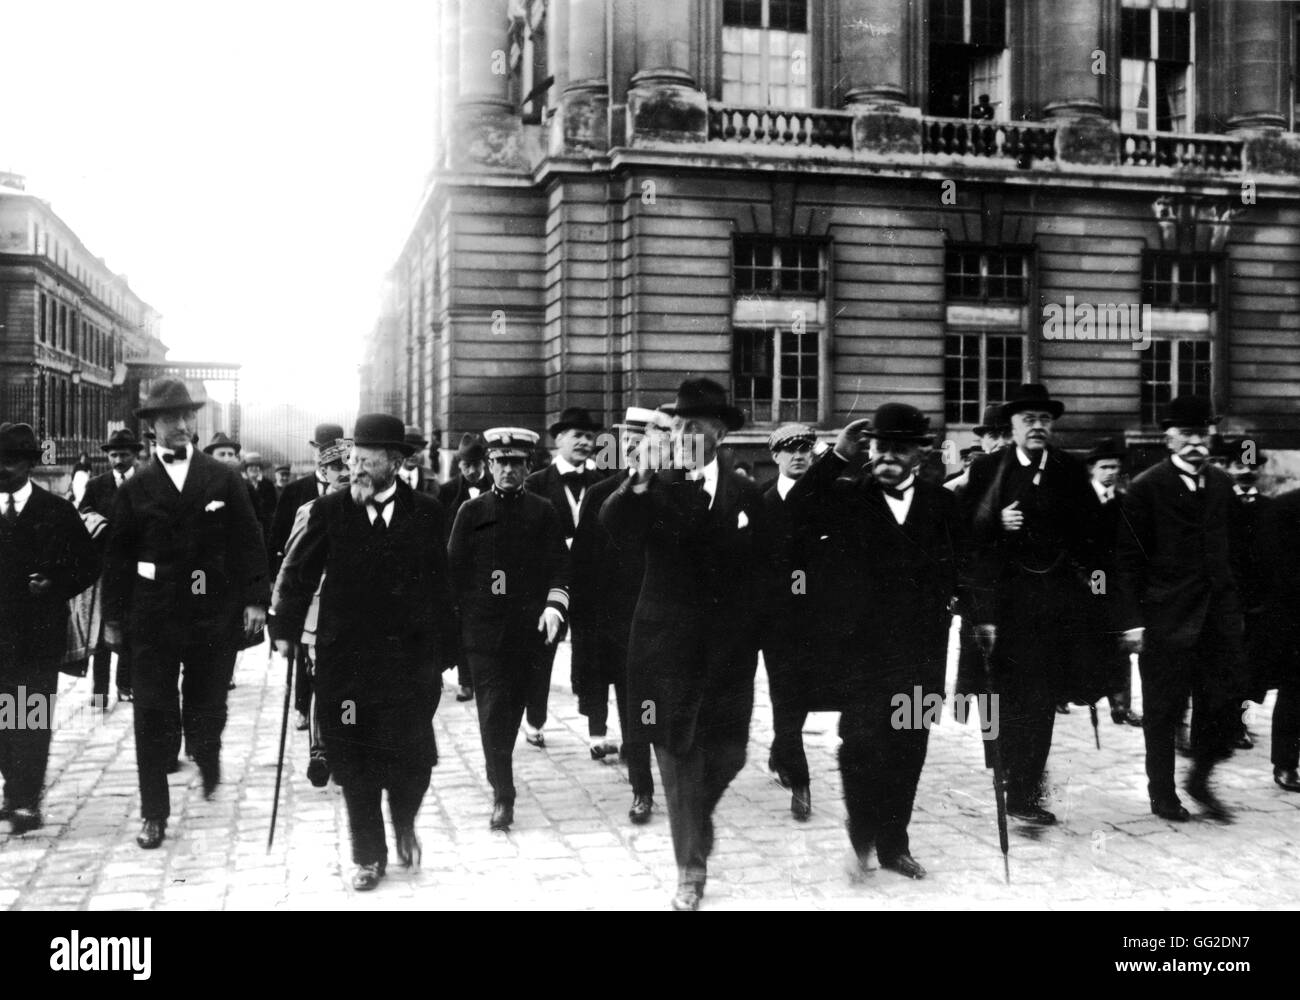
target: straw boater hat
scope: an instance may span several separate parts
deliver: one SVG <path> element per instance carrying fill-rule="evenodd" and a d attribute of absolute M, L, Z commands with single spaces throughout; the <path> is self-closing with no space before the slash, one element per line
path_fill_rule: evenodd
<path fill-rule="evenodd" d="M 651 427 L 667 430 L 671 429 L 671 420 L 667 415 L 659 410 L 633 406 L 629 406 L 626 411 L 623 422 L 614 425 L 614 429 L 643 433 Z"/>

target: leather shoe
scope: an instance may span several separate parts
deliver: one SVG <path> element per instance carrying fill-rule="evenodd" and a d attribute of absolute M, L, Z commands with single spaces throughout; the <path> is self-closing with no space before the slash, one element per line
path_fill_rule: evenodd
<path fill-rule="evenodd" d="M 1215 820 L 1223 822 L 1231 822 L 1233 817 L 1232 811 L 1220 800 L 1209 787 L 1208 780 L 1209 776 L 1207 772 L 1198 769 L 1193 771 L 1187 782 L 1186 791 L 1192 798 L 1205 808 L 1206 815 Z"/>
<path fill-rule="evenodd" d="M 1036 803 L 1018 803 L 1014 804 L 1009 802 L 1007 806 L 1007 813 L 1011 816 L 1022 821 L 1036 825 L 1044 826 L 1054 825 L 1057 821 L 1055 815 Z"/>
<path fill-rule="evenodd" d="M 694 911 L 698 909 L 703 896 L 704 884 L 702 879 L 681 875 L 676 893 L 671 902 L 672 909 L 676 911 Z"/>
<path fill-rule="evenodd" d="M 894 857 L 880 860 L 880 867 L 894 871 L 909 878 L 919 880 L 927 876 L 926 870 L 907 852 L 905 851 Z"/>
<path fill-rule="evenodd" d="M 1131 710 L 1112 710 L 1111 715 L 1113 722 L 1118 725 L 1127 725 L 1140 728 L 1142 725 L 1142 717 Z"/>
<path fill-rule="evenodd" d="M 1273 779 L 1277 785 L 1287 791 L 1300 792 L 1300 771 L 1295 768 L 1286 769 L 1274 767 Z"/>
<path fill-rule="evenodd" d="M 9 815 L 10 831 L 11 835 L 21 835 L 31 830 L 37 829 L 43 825 L 43 819 L 39 809 L 13 808 Z"/>
<path fill-rule="evenodd" d="M 385 865 L 381 862 L 377 862 L 358 866 L 352 878 L 352 885 L 355 891 L 369 891 L 375 889 L 385 873 Z"/>
<path fill-rule="evenodd" d="M 643 825 L 649 822 L 653 808 L 653 798 L 648 795 L 635 795 L 633 803 L 629 813 L 629 818 L 632 823 L 638 825 Z"/>
<path fill-rule="evenodd" d="M 1070 714 L 1070 708 L 1069 703 L 1065 702 L 1057 703 L 1056 710 L 1057 714 Z"/>
<path fill-rule="evenodd" d="M 131 688 L 127 687 L 118 687 L 117 692 L 118 702 L 133 702 L 133 692 Z"/>
<path fill-rule="evenodd" d="M 422 859 L 422 845 L 415 832 L 413 827 L 405 827 L 396 831 L 396 853 L 399 863 L 405 868 L 419 869 Z"/>
<path fill-rule="evenodd" d="M 508 831 L 513 822 L 513 803 L 498 800 L 494 805 L 489 827 L 493 831 Z"/>
<path fill-rule="evenodd" d="M 136 839 L 137 845 L 143 849 L 150 850 L 158 848 L 165 838 L 166 820 L 143 820 L 142 829 Z"/>
<path fill-rule="evenodd" d="M 308 779 L 312 786 L 319 788 L 324 787 L 328 784 L 330 776 L 330 769 L 323 748 L 313 747 L 310 752 L 309 762 L 306 771 Z"/>
<path fill-rule="evenodd" d="M 1168 799 L 1151 799 L 1151 812 L 1162 819 L 1174 822 L 1184 822 L 1190 820 L 1190 814 L 1176 796 Z"/>
<path fill-rule="evenodd" d="M 791 810 L 794 819 L 801 822 L 809 820 L 811 812 L 811 794 L 809 785 L 795 786 L 792 791 Z"/>
<path fill-rule="evenodd" d="M 181 771 L 183 766 L 178 756 L 170 762 L 167 767 L 167 771 L 168 775 L 177 773 Z"/>
<path fill-rule="evenodd" d="M 620 748 L 617 741 L 604 737 L 593 737 L 590 746 L 590 755 L 593 760 L 602 761 L 607 758 L 617 756 Z"/>
<path fill-rule="evenodd" d="M 474 696 L 473 690 L 471 686 L 460 685 L 456 695 L 457 702 L 467 702 L 473 700 Z"/>
<path fill-rule="evenodd" d="M 215 794 L 217 787 L 220 783 L 220 766 L 218 761 L 206 766 L 200 765 L 204 800 L 211 800 Z"/>
<path fill-rule="evenodd" d="M 525 737 L 528 744 L 541 748 L 545 747 L 545 739 L 542 729 L 535 729 L 525 723 Z"/>

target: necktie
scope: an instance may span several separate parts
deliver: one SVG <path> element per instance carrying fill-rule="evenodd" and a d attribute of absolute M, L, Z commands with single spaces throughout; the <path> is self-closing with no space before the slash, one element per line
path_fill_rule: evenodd
<path fill-rule="evenodd" d="M 5 501 L 3 513 L 3 519 L 11 523 L 17 520 L 16 502 L 12 493 L 4 495 Z"/>
<path fill-rule="evenodd" d="M 180 446 L 173 450 L 170 454 L 166 453 L 162 454 L 163 461 L 169 463 L 186 460 L 188 456 L 188 449 L 184 446 Z"/>
<path fill-rule="evenodd" d="M 908 489 L 899 489 L 894 487 L 882 486 L 883 492 L 888 496 L 898 500 L 902 500 L 906 498 Z"/>
<path fill-rule="evenodd" d="M 372 524 L 372 528 L 377 532 L 385 532 L 387 527 L 384 516 L 384 509 L 392 500 L 391 496 L 387 500 L 381 501 L 371 500 L 367 503 L 376 511 L 376 516 Z"/>

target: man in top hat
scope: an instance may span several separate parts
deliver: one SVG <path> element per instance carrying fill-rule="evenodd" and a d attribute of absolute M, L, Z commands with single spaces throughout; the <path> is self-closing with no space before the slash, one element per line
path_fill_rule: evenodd
<path fill-rule="evenodd" d="M 1089 600 L 1084 606 L 1084 640 L 1080 648 L 1083 655 L 1078 671 L 1083 698 L 1089 702 L 1104 693 L 1109 699 L 1113 723 L 1141 727 L 1142 719 L 1131 708 L 1131 656 L 1119 641 L 1119 624 L 1116 620 L 1115 555 L 1115 544 L 1119 529 L 1124 492 L 1119 485 L 1127 450 L 1119 439 L 1108 438 L 1097 440 L 1084 458 L 1096 501 L 1093 558 L 1088 568 L 1088 578 L 1104 581 L 1106 586 L 1089 588 Z"/>
<path fill-rule="evenodd" d="M 208 445 L 203 449 L 204 453 L 229 466 L 239 469 L 241 447 L 240 443 L 232 439 L 224 432 L 217 431 Z"/>
<path fill-rule="evenodd" d="M 437 757 L 432 722 L 441 693 L 441 671 L 454 663 L 456 620 L 449 585 L 441 508 L 433 496 L 397 487 L 397 471 L 411 450 L 399 418 L 374 412 L 357 417 L 351 454 L 349 490 L 327 494 L 312 504 L 305 530 L 282 562 L 272 623 L 276 648 L 286 656 L 301 637 L 308 610 L 319 585 L 315 682 L 319 722 L 331 773 L 342 788 L 348 814 L 355 870 L 351 885 L 360 892 L 374 889 L 386 872 L 388 852 L 381 806 L 386 789 L 399 863 L 418 868 L 422 852 L 414 824 Z"/>
<path fill-rule="evenodd" d="M 1175 731 L 1191 694 L 1193 767 L 1186 789 L 1214 818 L 1227 821 L 1231 814 L 1208 786 L 1214 765 L 1231 754 L 1243 689 L 1242 608 L 1231 562 L 1231 524 L 1236 502 L 1230 476 L 1207 463 L 1210 425 L 1215 422 L 1208 399 L 1183 394 L 1169 402 L 1163 424 L 1169 456 L 1134 479 L 1124 499 L 1116 552 L 1120 623 L 1128 650 L 1138 652 L 1143 698 L 1148 790 L 1153 814 L 1180 822 L 1190 818 L 1174 790 Z"/>
<path fill-rule="evenodd" d="M 572 547 L 580 505 L 587 490 L 606 477 L 591 459 L 600 425 L 581 406 L 564 409 L 559 419 L 548 428 L 558 450 L 551 465 L 530 475 L 524 484 L 528 490 L 549 500 L 559 514 L 566 546 Z M 534 688 L 529 698 L 524 726 L 526 741 L 536 746 L 544 746 L 543 726 L 546 721 L 551 672 L 550 666 L 536 676 Z"/>
<path fill-rule="evenodd" d="M 83 514 L 94 512 L 107 520 L 111 515 L 116 492 L 136 474 L 141 444 L 129 429 L 117 429 L 100 448 L 108 455 L 110 469 L 89 481 L 79 509 Z M 94 654 L 92 664 L 92 697 L 101 705 L 107 701 L 112 652 L 100 639 Z M 116 685 L 119 701 L 132 701 L 130 674 L 129 651 L 123 650 L 118 655 Z M 106 532 L 98 536 L 98 550 L 101 561 L 107 538 Z"/>
<path fill-rule="evenodd" d="M 1011 429 L 1003 410 L 1003 403 L 991 403 L 985 407 L 982 422 L 972 429 L 984 454 L 994 454 L 1013 443 Z"/>
<path fill-rule="evenodd" d="M 490 829 L 504 831 L 512 824 L 516 790 L 513 779 L 512 754 L 525 708 L 541 674 L 548 675 L 569 604 L 570 560 L 558 512 L 549 502 L 524 488 L 528 460 L 538 439 L 535 431 L 503 426 L 484 433 L 493 488 L 461 506 L 452 530 L 448 554 L 453 586 L 462 616 L 462 646 L 473 680 L 488 780 L 495 794 Z"/>
<path fill-rule="evenodd" d="M 174 762 L 181 730 L 201 773 L 205 797 L 213 794 L 220 780 L 221 737 L 227 717 L 226 697 L 237 648 L 264 625 L 270 590 L 265 547 L 246 485 L 234 469 L 205 454 L 193 452 L 191 442 L 201 401 L 193 400 L 183 380 L 173 378 L 156 379 L 136 416 L 149 424 L 155 437 L 154 460 L 119 489 L 111 516 L 103 580 L 105 632 L 111 647 L 130 650 L 134 703 L 134 726 L 143 823 L 137 842 L 144 850 L 158 847 L 164 838 L 171 806 L 166 774 Z M 177 684 L 183 665 L 182 705 L 178 705 Z"/>
<path fill-rule="evenodd" d="M 472 432 L 465 432 L 461 438 L 457 453 L 457 475 L 439 487 L 438 497 L 445 513 L 449 542 L 451 530 L 460 507 L 468 500 L 475 498 L 491 488 L 491 481 L 486 472 L 486 453 L 482 435 Z M 473 699 L 473 685 L 467 658 L 462 657 L 458 667 L 458 682 L 457 701 L 465 702 Z"/>
<path fill-rule="evenodd" d="M 904 403 L 884 403 L 869 420 L 854 421 L 842 431 L 832 452 L 822 457 L 792 489 L 789 500 L 816 542 L 807 564 L 814 628 L 839 680 L 841 750 L 840 759 L 850 841 L 860 867 L 866 869 L 873 846 L 881 866 L 915 879 L 925 878 L 925 869 L 911 856 L 907 828 L 927 748 L 929 725 L 920 706 L 941 704 L 952 603 L 957 591 L 958 554 L 962 531 L 958 500 L 948 491 L 917 476 L 926 449 L 933 441 L 926 415 Z M 864 449 L 867 467 L 860 471 Z"/>
<path fill-rule="evenodd" d="M 988 656 L 990 685 L 1000 714 L 999 743 L 1005 771 L 1007 811 L 1017 818 L 1040 826 L 1055 823 L 1055 816 L 1041 806 L 1043 777 L 1051 743 L 1056 705 L 1069 689 L 1081 633 L 1080 610 L 1090 597 L 1078 571 L 1092 560 L 1092 516 L 1096 503 L 1083 463 L 1051 444 L 1054 426 L 1065 409 L 1041 384 L 1024 384 L 1003 407 L 1004 419 L 1011 424 L 1013 445 L 972 465 L 968 485 L 960 496 L 974 544 L 969 597 L 976 637 Z"/>
<path fill-rule="evenodd" d="M 58 684 L 58 668 L 67 647 L 69 600 L 93 584 L 99 569 L 99 557 L 73 504 L 30 481 L 30 469 L 40 461 L 41 450 L 30 424 L 0 424 L 0 700 L 10 704 L 16 724 L 0 725 L 0 777 L 3 781 L 0 819 L 8 820 L 11 834 L 22 834 L 43 825 L 40 808 L 54 718 L 54 700 Z"/>
<path fill-rule="evenodd" d="M 606 500 L 599 518 L 618 547 L 643 553 L 645 572 L 629 639 L 629 730 L 624 742 L 651 742 L 658 758 L 678 870 L 674 909 L 697 910 L 707 878 L 707 860 L 713 845 L 713 813 L 726 788 L 744 765 L 752 710 L 757 657 L 756 618 L 757 577 L 755 531 L 763 515 L 759 488 L 738 479 L 719 447 L 728 433 L 743 427 L 744 415 L 727 402 L 725 389 L 706 377 L 683 381 L 674 405 L 662 408 L 673 420 L 671 469 L 654 468 L 656 453 L 643 446 L 635 472 Z"/>
<path fill-rule="evenodd" d="M 794 574 L 802 568 L 798 527 L 788 495 L 812 465 L 816 435 L 810 426 L 787 422 L 772 432 L 767 444 L 779 471 L 776 481 L 761 494 L 764 513 L 759 547 L 761 552 L 760 645 L 769 682 L 773 716 L 773 739 L 767 764 L 781 786 L 791 791 L 791 813 L 797 821 L 807 821 L 811 812 L 810 776 L 801 733 L 807 718 L 809 688 L 816 683 L 814 659 L 808 655 L 809 605 L 805 587 Z"/>
<path fill-rule="evenodd" d="M 626 761 L 634 799 L 628 817 L 635 824 L 648 823 L 653 809 L 654 784 L 648 743 L 628 742 L 630 708 L 627 690 L 629 633 L 644 573 L 643 552 L 617 547 L 598 518 L 605 500 L 634 473 L 637 453 L 648 436 L 651 440 L 648 446 L 662 450 L 667 442 L 672 420 L 653 408 L 628 407 L 622 424 L 614 425 L 620 434 L 621 452 L 627 467 L 625 472 L 608 477 L 588 489 L 580 507 L 572 549 L 573 569 L 571 616 L 574 623 L 572 682 L 580 713 L 587 717 L 592 759 L 604 760 L 617 753 Z M 607 737 L 609 687 L 613 684 L 623 745 Z"/>
<path fill-rule="evenodd" d="M 423 457 L 429 443 L 419 428 L 413 425 L 404 425 L 404 441 L 412 450 L 403 461 L 398 477 L 400 483 L 417 491 L 437 496 L 440 488 L 435 474 L 431 474 L 423 463 Z"/>

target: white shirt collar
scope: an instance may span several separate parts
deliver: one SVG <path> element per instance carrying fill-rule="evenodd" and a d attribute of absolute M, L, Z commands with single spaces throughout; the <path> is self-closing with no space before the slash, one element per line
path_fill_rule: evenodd
<path fill-rule="evenodd" d="M 553 463 L 560 475 L 572 473 L 580 473 L 585 471 L 592 466 L 589 460 L 580 466 L 574 465 L 558 454 L 554 458 Z"/>
<path fill-rule="evenodd" d="M 11 494 L 6 494 L 0 493 L 0 496 L 7 496 L 12 497 L 12 501 L 15 505 L 16 510 L 21 510 L 33 492 L 33 486 L 30 478 L 23 487 Z"/>
<path fill-rule="evenodd" d="M 1102 486 L 1099 482 L 1094 479 L 1091 483 L 1099 499 L 1104 502 L 1114 495 L 1114 487 L 1108 487 Z"/>
<path fill-rule="evenodd" d="M 915 475 L 910 473 L 907 478 L 894 488 L 899 491 L 906 491 L 912 489 L 915 484 Z"/>
<path fill-rule="evenodd" d="M 395 482 L 383 491 L 375 494 L 372 499 L 377 503 L 381 503 L 385 502 L 394 495 L 397 489 L 397 484 Z"/>
<path fill-rule="evenodd" d="M 1253 485 L 1246 487 L 1239 484 L 1234 484 L 1234 492 L 1239 496 L 1249 495 L 1251 496 L 1258 495 L 1259 492 L 1257 487 Z"/>
<path fill-rule="evenodd" d="M 887 491 L 883 494 L 886 502 L 897 523 L 901 526 L 906 521 L 914 495 L 915 475 L 910 475 L 894 489 L 903 493 L 903 497 L 893 497 Z"/>
<path fill-rule="evenodd" d="M 1171 454 L 1170 458 L 1172 463 L 1181 474 L 1195 478 L 1199 477 L 1203 473 L 1203 469 L 1197 470 L 1179 456 Z"/>
<path fill-rule="evenodd" d="M 1019 444 L 1015 446 L 1015 453 L 1019 462 L 1022 467 L 1028 467 L 1032 464 L 1032 460 Z M 1045 446 L 1042 451 L 1042 457 L 1037 465 L 1040 470 L 1045 468 L 1048 452 Z"/>
<path fill-rule="evenodd" d="M 797 481 L 794 479 L 783 474 L 779 474 L 777 479 L 776 488 L 780 499 L 784 500 Z"/>

